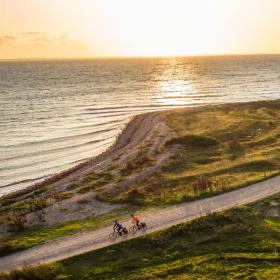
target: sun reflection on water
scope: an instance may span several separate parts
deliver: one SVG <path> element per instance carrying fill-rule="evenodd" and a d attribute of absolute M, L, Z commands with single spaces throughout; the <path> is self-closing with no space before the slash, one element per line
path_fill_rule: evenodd
<path fill-rule="evenodd" d="M 163 104 L 178 105 L 183 105 L 187 103 L 191 103 L 190 100 L 190 94 L 192 94 L 195 90 L 191 82 L 190 81 L 172 79 L 165 81 L 161 81 L 158 86 L 159 90 L 160 98 L 160 102 L 165 103 Z"/>
<path fill-rule="evenodd" d="M 181 69 L 180 64 L 176 59 L 171 59 L 168 66 L 157 79 L 158 80 L 157 87 L 158 98 L 160 102 L 166 105 L 185 105 L 193 103 L 192 96 L 195 95 L 196 91 L 194 84 L 192 82 L 191 75 L 190 73 L 186 73 L 186 69 Z"/>

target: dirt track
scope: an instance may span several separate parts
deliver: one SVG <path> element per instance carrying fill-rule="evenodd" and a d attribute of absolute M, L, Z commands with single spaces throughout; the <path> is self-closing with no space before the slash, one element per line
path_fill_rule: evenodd
<path fill-rule="evenodd" d="M 280 175 L 262 182 L 251 185 L 247 187 L 216 196 L 167 208 L 144 213 L 141 218 L 148 224 L 148 232 L 153 232 L 182 222 L 191 220 L 210 213 L 219 211 L 239 205 L 250 203 L 270 196 L 276 193 L 280 192 Z M 75 235 L 61 238 L 39 245 L 24 251 L 13 254 L 9 256 L 0 258 L 0 271 L 9 271 L 27 265 L 33 265 L 61 260 L 67 258 L 100 248 L 108 246 L 112 244 L 108 239 L 108 235 L 111 231 L 111 227 L 106 227 L 94 231 Z M 129 221 L 122 222 L 129 227 Z M 138 236 L 137 234 L 134 236 L 130 235 L 128 238 L 134 238 Z M 124 241 L 124 239 L 119 238 L 116 242 Z"/>

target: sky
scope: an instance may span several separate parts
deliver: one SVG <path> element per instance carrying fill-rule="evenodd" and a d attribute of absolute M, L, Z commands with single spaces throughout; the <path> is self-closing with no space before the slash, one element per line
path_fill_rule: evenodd
<path fill-rule="evenodd" d="M 280 53 L 280 0 L 0 0 L 0 59 L 21 58 L 114 57 L 123 56 L 183 56 L 229 54 Z"/>

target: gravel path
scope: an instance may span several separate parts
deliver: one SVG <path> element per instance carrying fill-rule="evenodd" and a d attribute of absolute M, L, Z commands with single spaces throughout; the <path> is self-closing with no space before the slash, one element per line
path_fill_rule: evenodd
<path fill-rule="evenodd" d="M 148 232 L 153 232 L 180 223 L 194 219 L 210 213 L 219 211 L 236 206 L 241 205 L 260 200 L 280 192 L 280 176 L 278 176 L 234 191 L 208 198 L 178 205 L 159 210 L 156 210 L 144 213 L 141 217 L 148 225 Z M 67 258 L 108 246 L 112 244 L 108 239 L 108 235 L 111 231 L 111 227 L 106 227 L 93 231 L 60 238 L 5 257 L 0 258 L 0 271 L 9 271 L 27 265 L 33 265 L 61 260 Z M 134 238 L 140 235 L 129 235 L 127 239 Z M 118 242 L 125 241 L 121 237 L 114 242 Z M 130 223 L 129 221 L 122 222 L 129 227 Z"/>

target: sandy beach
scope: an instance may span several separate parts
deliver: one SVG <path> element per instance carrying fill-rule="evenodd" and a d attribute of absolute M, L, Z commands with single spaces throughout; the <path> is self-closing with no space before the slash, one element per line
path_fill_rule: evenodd
<path fill-rule="evenodd" d="M 152 165 L 142 171 L 136 172 L 126 177 L 125 181 L 117 182 L 113 182 L 106 185 L 107 192 L 113 193 L 115 189 L 125 188 L 131 184 L 139 181 L 154 173 L 175 154 L 175 150 L 171 149 L 168 153 L 158 153 L 163 147 L 166 142 L 174 136 L 174 132 L 169 128 L 163 120 L 163 115 L 159 112 L 153 112 L 139 115 L 134 117 L 117 139 L 114 145 L 103 153 L 75 167 L 58 174 L 42 182 L 26 188 L 22 190 L 11 193 L 0 198 L 0 203 L 8 200 L 15 201 L 21 201 L 28 200 L 29 197 L 37 197 L 35 199 L 48 198 L 56 193 L 62 193 L 68 191 L 71 186 L 79 184 L 85 178 L 90 174 L 107 172 L 111 167 L 124 165 L 139 156 L 142 150 L 145 145 L 145 156 L 156 155 L 156 159 Z M 74 189 L 72 197 L 61 200 L 50 199 L 50 205 L 43 210 L 46 215 L 44 225 L 53 225 L 57 223 L 84 218 L 93 215 L 97 216 L 104 213 L 109 212 L 120 207 L 122 205 L 114 205 L 97 201 L 93 192 L 79 193 Z M 33 226 L 37 224 L 41 224 L 33 213 L 27 214 L 27 224 Z M 67 216 L 63 210 L 63 209 L 67 209 Z"/>
<path fill-rule="evenodd" d="M 182 175 L 186 183 L 178 181 L 178 187 L 184 199 L 187 186 L 191 189 L 197 177 L 203 172 L 209 172 L 204 162 L 215 162 L 211 166 L 213 174 L 217 173 L 217 164 L 220 160 L 218 155 L 225 159 L 225 163 L 233 166 L 224 170 L 224 164 L 219 164 L 220 171 L 237 179 L 235 170 L 244 169 L 244 174 L 239 183 L 233 185 L 229 190 L 249 183 L 248 178 L 253 175 L 251 182 L 263 180 L 263 176 L 272 176 L 278 174 L 277 162 L 259 161 L 259 156 L 255 156 L 257 161 L 248 166 L 248 161 L 252 161 L 252 156 L 244 159 L 239 155 L 238 148 L 234 147 L 233 151 L 238 159 L 228 162 L 227 157 L 233 157 L 227 145 L 232 145 L 231 137 L 227 138 L 228 132 L 226 128 L 222 137 L 227 137 L 220 147 L 208 147 L 206 155 L 200 154 L 204 146 L 195 147 L 191 150 L 185 150 L 181 144 L 176 144 L 176 139 L 185 128 L 182 122 L 185 118 L 197 118 L 206 114 L 211 118 L 219 118 L 213 121 L 219 131 L 224 125 L 218 123 L 220 118 L 226 118 L 227 122 L 232 122 L 234 127 L 240 129 L 235 123 L 242 122 L 242 118 L 238 121 L 236 117 L 229 119 L 228 111 L 233 109 L 245 111 L 252 107 L 252 116 L 257 117 L 255 111 L 264 106 L 273 110 L 278 109 L 279 101 L 273 102 L 258 102 L 209 106 L 203 106 L 147 113 L 138 115 L 131 120 L 112 146 L 103 153 L 84 162 L 70 169 L 51 177 L 43 182 L 0 198 L 0 203 L 8 212 L 13 211 L 13 207 L 27 208 L 28 204 L 38 203 L 43 205 L 34 208 L 42 208 L 44 219 L 40 220 L 38 211 L 29 211 L 26 215 L 27 219 L 26 226 L 51 226 L 61 223 L 104 214 L 120 208 L 127 203 L 136 204 L 128 199 L 124 200 L 120 199 L 122 194 L 135 196 L 142 195 L 138 190 L 138 186 L 144 185 L 147 190 L 146 195 L 158 189 L 159 193 L 154 195 L 156 201 L 160 201 L 166 188 L 174 189 L 174 183 L 163 183 L 164 177 L 158 177 L 163 172 L 162 167 L 170 166 L 172 169 L 172 162 L 187 160 L 187 166 L 193 161 L 190 156 L 193 151 L 197 175 L 190 170 L 190 176 Z M 253 145 L 260 138 L 277 141 L 277 124 L 271 126 L 272 122 L 264 121 L 263 129 L 268 131 L 262 135 L 254 134 L 255 140 L 251 136 L 251 129 L 244 126 L 244 135 L 253 143 L 245 145 Z M 203 119 L 197 122 L 187 122 L 187 126 L 194 126 L 187 129 L 185 133 L 189 134 L 191 130 L 201 131 L 200 123 L 204 123 Z M 194 138 L 193 142 L 188 142 L 188 146 L 192 145 L 201 141 L 207 142 L 211 138 Z M 2 232 L 7 232 L 7 225 L 4 221 L 0 227 Z M 264 166 L 271 166 L 271 173 L 259 172 L 268 168 Z M 271 147 L 263 140 L 264 148 L 270 152 Z M 178 171 L 172 171 L 169 176 L 178 177 Z M 271 114 L 263 113 L 265 118 L 271 118 Z M 175 140 L 174 145 L 167 145 L 168 141 Z M 167 121 L 167 116 L 176 122 Z M 217 151 L 217 148 L 225 150 L 221 153 Z M 114 196 L 119 196 L 118 200 L 114 201 Z M 209 189 L 209 195 L 212 195 L 213 190 Z M 253 120 L 251 125 L 255 127 Z M 208 125 L 207 130 L 212 129 Z M 217 193 L 225 191 L 221 189 Z M 181 184 L 186 186 L 182 189 Z M 269 134 L 270 129 L 273 134 Z"/>

